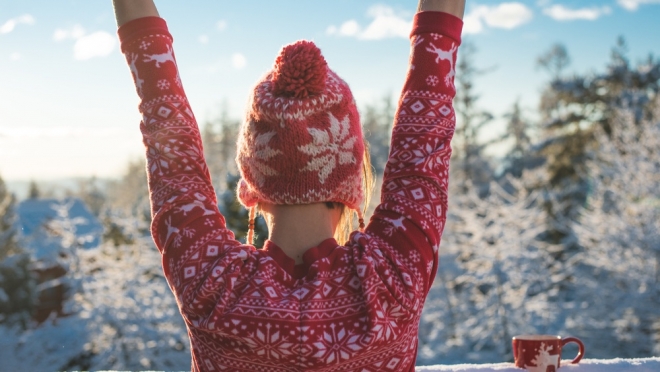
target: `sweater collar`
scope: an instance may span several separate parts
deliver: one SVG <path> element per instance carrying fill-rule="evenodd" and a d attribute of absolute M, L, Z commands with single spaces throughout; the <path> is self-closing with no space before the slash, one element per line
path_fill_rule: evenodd
<path fill-rule="evenodd" d="M 338 245 L 338 244 L 334 238 L 328 238 L 316 246 L 308 249 L 302 256 L 303 263 L 296 265 L 295 260 L 286 255 L 281 248 L 271 241 L 267 239 L 262 249 L 272 258 L 289 274 L 296 279 L 300 279 L 306 276 L 312 264 L 318 260 L 329 256 Z"/>

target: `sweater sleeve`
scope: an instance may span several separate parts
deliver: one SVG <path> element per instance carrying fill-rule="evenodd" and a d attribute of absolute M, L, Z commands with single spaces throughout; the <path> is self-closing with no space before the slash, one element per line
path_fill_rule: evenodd
<path fill-rule="evenodd" d="M 224 218 L 219 212 L 215 194 L 204 157 L 200 133 L 194 116 L 182 86 L 172 45 L 173 40 L 163 19 L 156 17 L 147 17 L 129 21 L 118 30 L 122 49 L 130 68 L 140 100 L 139 108 L 142 118 L 140 126 L 146 151 L 148 180 L 152 214 L 152 235 L 157 247 L 163 255 L 163 269 L 171 288 L 177 297 L 183 314 L 191 314 L 198 310 L 201 299 L 209 306 L 221 305 L 231 294 L 234 272 L 241 268 L 244 259 L 253 252 L 254 248 L 240 244 L 226 227 Z M 227 274 L 219 278 L 220 273 Z"/>
<path fill-rule="evenodd" d="M 446 221 L 449 166 L 451 151 L 450 143 L 455 129 L 455 115 L 452 103 L 455 92 L 454 80 L 457 51 L 461 38 L 462 21 L 450 14 L 438 12 L 422 12 L 415 15 L 411 37 L 411 53 L 408 72 L 395 116 L 389 156 L 385 171 L 381 193 L 381 203 L 377 208 L 365 233 L 376 236 L 391 245 L 401 259 L 396 260 L 393 268 L 421 281 L 417 287 L 424 296 L 431 286 L 437 270 L 440 239 Z"/>

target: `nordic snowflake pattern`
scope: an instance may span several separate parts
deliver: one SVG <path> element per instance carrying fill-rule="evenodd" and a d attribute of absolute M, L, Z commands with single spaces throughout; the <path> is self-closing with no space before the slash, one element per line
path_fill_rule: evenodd
<path fill-rule="evenodd" d="M 439 78 L 435 75 L 430 75 L 426 78 L 426 82 L 429 86 L 434 87 L 439 83 Z"/>
<path fill-rule="evenodd" d="M 346 246 L 339 246 L 331 239 L 318 246 L 316 260 L 306 266 L 303 276 L 289 270 L 293 262 L 276 245 L 264 251 L 238 243 L 220 215 L 206 165 L 203 160 L 200 133 L 180 83 L 170 37 L 164 23 L 157 25 L 158 19 L 148 18 L 143 24 L 151 33 L 122 37 L 122 44 L 142 102 L 140 107 L 143 117 L 141 128 L 147 150 L 150 193 L 153 211 L 152 235 L 163 256 L 164 271 L 188 328 L 193 356 L 192 370 L 217 370 L 276 371 L 295 370 L 336 371 L 410 371 L 414 369 L 418 328 L 423 303 L 437 270 L 437 251 L 446 215 L 448 166 L 455 118 L 452 107 L 453 84 L 427 85 L 428 76 L 453 79 L 453 55 L 445 64 L 445 53 L 455 53 L 455 42 L 448 38 L 414 37 L 408 78 L 396 117 L 392 149 L 384 177 L 381 202 L 364 232 L 354 232 Z M 360 139 L 348 135 L 347 118 L 331 116 L 329 128 L 310 129 L 311 143 L 298 149 L 312 158 L 304 171 L 317 172 L 321 183 L 341 165 L 356 161 L 348 150 Z M 259 145 L 251 159 L 256 178 L 265 183 L 274 171 L 263 162 L 280 154 L 270 143 L 273 133 L 262 133 L 251 139 Z M 447 22 L 435 21 L 433 26 L 440 35 Z M 357 186 L 354 182 L 346 182 L 346 188 Z"/>
<path fill-rule="evenodd" d="M 157 87 L 162 90 L 164 90 L 169 89 L 170 83 L 165 79 L 160 79 L 157 84 Z"/>
<path fill-rule="evenodd" d="M 330 127 L 326 130 L 314 128 L 308 128 L 309 133 L 313 139 L 312 143 L 298 147 L 304 153 L 313 157 L 302 170 L 305 171 L 314 171 L 318 172 L 319 182 L 324 185 L 326 179 L 332 172 L 338 164 L 343 165 L 356 162 L 353 152 L 353 148 L 357 140 L 357 136 L 350 136 L 350 120 L 348 116 L 344 117 L 340 122 L 332 113 L 328 113 L 330 123 Z"/>
<path fill-rule="evenodd" d="M 251 140 L 256 144 L 256 151 L 246 160 L 250 166 L 248 169 L 251 173 L 253 178 L 258 185 L 263 185 L 267 177 L 274 176 L 278 174 L 276 170 L 266 164 L 266 161 L 282 153 L 280 150 L 273 149 L 269 144 L 271 138 L 277 134 L 273 131 L 263 133 L 259 133 L 256 131 L 254 122 L 250 122 L 245 135 L 252 136 Z"/>

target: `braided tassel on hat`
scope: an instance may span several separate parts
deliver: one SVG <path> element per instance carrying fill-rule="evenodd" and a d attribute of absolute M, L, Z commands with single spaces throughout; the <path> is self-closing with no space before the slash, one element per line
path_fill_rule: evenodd
<path fill-rule="evenodd" d="M 254 240 L 255 218 L 255 207 L 250 207 L 249 210 L 249 214 L 248 231 L 247 235 L 246 244 L 254 245 Z"/>
<path fill-rule="evenodd" d="M 237 163 L 241 177 L 238 186 L 237 195 L 240 203 L 249 209 L 260 203 L 267 203 L 279 205 L 295 205 L 328 202 L 340 203 L 357 212 L 365 198 L 365 192 L 362 187 L 363 158 L 365 149 L 359 115 L 354 98 L 347 84 L 329 67 L 320 50 L 313 42 L 302 40 L 283 47 L 272 69 L 256 85 L 252 92 L 245 119 L 242 124 L 237 144 Z M 254 237 L 253 214 L 251 210 L 249 241 Z M 364 228 L 364 221 L 360 214 L 360 227 Z"/>

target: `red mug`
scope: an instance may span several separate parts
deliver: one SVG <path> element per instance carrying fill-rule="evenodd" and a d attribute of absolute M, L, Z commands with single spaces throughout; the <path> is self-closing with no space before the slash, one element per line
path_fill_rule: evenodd
<path fill-rule="evenodd" d="M 583 358 L 585 349 L 584 345 L 580 340 L 574 337 L 563 338 L 555 335 L 521 335 L 513 337 L 512 343 L 515 365 L 520 368 L 524 368 L 531 372 L 556 372 L 560 366 L 561 349 L 565 345 L 572 342 L 577 344 L 579 348 L 578 355 L 570 362 L 575 365 Z"/>

